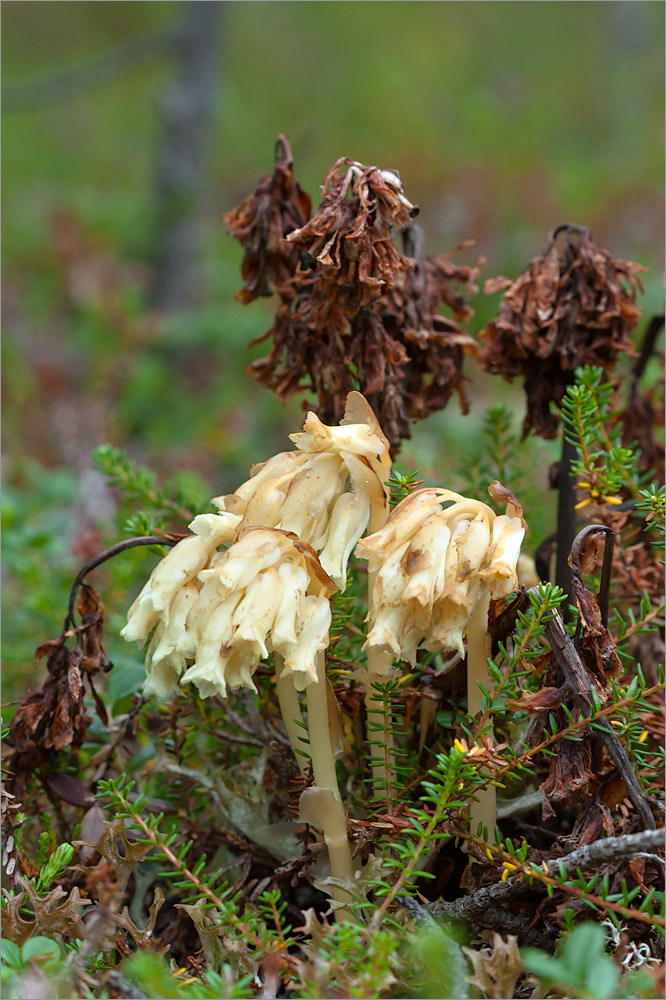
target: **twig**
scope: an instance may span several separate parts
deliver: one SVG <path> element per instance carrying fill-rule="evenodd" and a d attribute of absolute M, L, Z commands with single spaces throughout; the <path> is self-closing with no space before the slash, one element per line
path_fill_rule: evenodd
<path fill-rule="evenodd" d="M 492 930 L 499 930 L 517 936 L 522 944 L 540 948 L 548 951 L 552 951 L 555 934 L 551 937 L 548 936 L 528 927 L 527 923 L 519 916 L 498 906 L 490 905 L 484 911 L 475 921 L 475 925 Z"/>
<path fill-rule="evenodd" d="M 596 599 L 600 611 L 602 624 L 607 627 L 608 621 L 610 590 L 614 549 L 615 533 L 610 526 L 598 524 L 589 524 L 578 533 L 571 547 L 571 557 L 573 576 L 574 593 L 578 601 L 578 588 L 584 589 L 583 572 L 581 565 L 581 549 L 588 536 L 592 534 L 606 534 L 599 592 Z M 577 637 L 582 630 L 582 615 L 578 622 Z"/>
<path fill-rule="evenodd" d="M 561 865 L 568 876 L 576 873 L 577 869 L 585 870 L 632 857 L 639 852 L 655 850 L 664 847 L 664 830 L 648 830 L 640 833 L 599 840 L 560 858 L 550 858 L 544 864 L 549 869 L 552 864 L 558 873 Z M 471 895 L 451 902 L 443 901 L 429 904 L 426 908 L 430 914 L 467 920 L 478 924 L 490 907 L 496 906 L 535 888 L 524 881 L 522 874 L 489 887 L 483 887 Z"/>
<path fill-rule="evenodd" d="M 536 931 L 529 929 L 525 921 L 515 914 L 498 906 L 488 906 L 475 922 L 479 926 L 489 929 L 502 931 L 518 936 L 522 943 L 549 950 L 553 947 L 551 938 Z M 438 926 L 428 908 L 413 897 L 404 897 L 399 903 L 414 914 L 421 925 L 433 929 Z"/>
<path fill-rule="evenodd" d="M 414 914 L 420 923 L 431 928 L 436 926 L 433 916 L 425 906 L 413 897 L 406 896 L 400 901 L 403 906 Z"/>
<path fill-rule="evenodd" d="M 544 629 L 569 685 L 579 705 L 585 713 L 589 713 L 591 708 L 591 681 L 559 614 L 555 614 Z M 607 720 L 597 718 L 595 725 L 627 788 L 628 794 L 634 806 L 641 817 L 647 829 L 655 830 L 656 823 L 646 795 L 637 779 L 626 751 Z"/>
<path fill-rule="evenodd" d="M 556 560 L 555 582 L 570 599 L 571 593 L 571 570 L 568 563 L 568 559 L 575 532 L 575 490 L 571 473 L 572 464 L 576 456 L 576 447 L 567 439 L 566 428 L 562 429 L 562 446 L 557 485 L 558 493 Z M 568 609 L 568 602 L 564 602 L 563 608 L 565 620 L 570 620 L 570 613 Z"/>
<path fill-rule="evenodd" d="M 654 315 L 646 331 L 643 341 L 640 355 L 633 367 L 631 374 L 632 380 L 632 385 L 631 396 L 635 395 L 638 390 L 640 379 L 647 364 L 654 351 L 657 336 L 664 325 L 665 316 L 663 312 Z"/>

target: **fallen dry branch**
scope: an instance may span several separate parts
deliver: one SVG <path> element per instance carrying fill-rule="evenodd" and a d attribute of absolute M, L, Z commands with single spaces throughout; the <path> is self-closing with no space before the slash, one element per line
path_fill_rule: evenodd
<path fill-rule="evenodd" d="M 624 860 L 633 857 L 639 852 L 664 849 L 664 830 L 662 829 L 600 840 L 561 857 L 546 859 L 544 871 L 552 867 L 555 872 L 565 871 L 567 876 L 574 875 L 578 869 L 584 870 L 596 868 L 601 865 Z M 443 916 L 466 920 L 485 926 L 483 922 L 488 916 L 488 911 L 493 910 L 501 904 L 535 887 L 525 882 L 521 874 L 489 887 L 483 887 L 471 895 L 454 901 L 439 901 L 426 906 L 428 913 L 433 916 Z"/>

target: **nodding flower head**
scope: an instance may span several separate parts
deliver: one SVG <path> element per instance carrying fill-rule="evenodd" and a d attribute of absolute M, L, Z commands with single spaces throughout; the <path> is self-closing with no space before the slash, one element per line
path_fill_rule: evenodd
<path fill-rule="evenodd" d="M 237 514 L 241 519 L 240 528 L 259 525 L 273 527 L 292 532 L 319 553 L 321 564 L 340 589 L 345 589 L 348 556 L 365 530 L 375 531 L 385 521 L 389 510 L 387 490 L 384 484 L 390 474 L 389 444 L 368 404 L 361 394 L 353 392 L 348 395 L 345 415 L 340 427 L 328 427 L 313 412 L 308 413 L 303 432 L 291 435 L 297 451 L 280 453 L 252 470 L 251 478 L 229 496 L 216 498 L 215 502 L 221 510 Z"/>
<path fill-rule="evenodd" d="M 179 580 L 166 605 L 157 613 L 152 624 L 157 624 L 147 653 L 145 693 L 165 698 L 177 691 L 179 683 L 195 683 L 201 696 L 226 695 L 227 688 L 254 687 L 253 675 L 262 659 L 274 650 L 284 658 L 284 671 L 292 676 L 299 690 L 316 681 L 316 653 L 328 646 L 331 615 L 328 597 L 336 588 L 334 582 L 324 572 L 313 550 L 291 533 L 272 528 L 250 527 L 241 530 L 234 542 L 222 553 L 209 548 L 207 559 L 195 565 L 192 559 L 188 575 Z M 142 620 L 141 628 L 125 629 L 125 637 L 146 640 L 151 627 Z M 159 565 L 153 576 L 164 575 L 164 564 L 182 543 Z M 234 517 L 227 514 L 207 517 Z"/>
<path fill-rule="evenodd" d="M 240 521 L 239 516 L 226 512 L 219 514 L 206 514 L 196 517 L 189 526 L 194 533 L 173 547 L 157 566 L 129 610 L 127 624 L 121 633 L 127 641 L 145 642 L 152 628 L 159 620 L 168 618 L 169 609 L 177 592 L 196 579 L 198 572 L 204 568 L 219 545 L 230 542 L 234 537 Z"/>
<path fill-rule="evenodd" d="M 426 488 L 414 492 L 397 505 L 382 529 L 358 543 L 356 553 L 367 556 L 374 581 L 369 617 L 370 626 L 366 646 L 386 651 L 415 665 L 417 648 L 422 644 L 428 651 L 463 651 L 463 635 L 482 587 L 487 586 L 493 598 L 512 592 L 517 586 L 516 565 L 525 526 L 520 516 L 496 515 L 488 505 L 441 488 Z"/>

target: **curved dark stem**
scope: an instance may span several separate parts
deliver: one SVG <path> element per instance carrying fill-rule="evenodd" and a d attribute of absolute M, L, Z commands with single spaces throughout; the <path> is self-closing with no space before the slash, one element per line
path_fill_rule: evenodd
<path fill-rule="evenodd" d="M 557 541 L 555 582 L 564 592 L 568 599 L 571 595 L 571 570 L 568 563 L 568 559 L 575 532 L 575 490 L 571 472 L 572 463 L 576 455 L 575 447 L 567 438 L 563 429 L 562 448 L 558 479 Z M 565 621 L 569 621 L 571 616 L 566 602 L 562 608 Z"/>
<path fill-rule="evenodd" d="M 425 250 L 425 236 L 421 227 L 415 224 L 408 224 L 401 230 L 401 234 L 403 245 L 403 251 L 406 256 L 416 258 L 419 260 L 424 256 Z"/>
<path fill-rule="evenodd" d="M 655 349 L 656 338 L 664 325 L 665 320 L 664 311 L 654 315 L 645 333 L 641 349 L 640 355 L 632 369 L 631 375 L 633 382 L 631 392 L 632 397 L 638 392 L 639 382 L 647 364 Z"/>
<path fill-rule="evenodd" d="M 548 244 L 546 254 L 555 246 L 558 236 L 562 233 L 567 232 L 567 240 L 570 234 L 574 234 L 580 237 L 591 234 L 587 227 L 572 223 L 564 223 L 559 225 L 549 232 L 548 237 Z"/>
<path fill-rule="evenodd" d="M 79 571 L 73 583 L 70 593 L 67 615 L 64 622 L 63 633 L 67 631 L 70 626 L 75 628 L 74 606 L 78 590 L 88 573 L 106 561 L 121 553 L 134 547 L 145 545 L 162 545 L 173 546 L 181 539 L 174 539 L 167 536 L 138 536 L 118 543 L 104 550 L 86 563 Z"/>
<path fill-rule="evenodd" d="M 591 534 L 602 533 L 606 535 L 599 591 L 597 597 L 597 602 L 601 615 L 602 624 L 607 627 L 608 621 L 610 590 L 615 532 L 610 526 L 594 524 L 585 527 L 577 534 L 571 547 L 572 570 L 583 587 L 582 571 L 580 563 L 581 547 L 586 538 Z"/>

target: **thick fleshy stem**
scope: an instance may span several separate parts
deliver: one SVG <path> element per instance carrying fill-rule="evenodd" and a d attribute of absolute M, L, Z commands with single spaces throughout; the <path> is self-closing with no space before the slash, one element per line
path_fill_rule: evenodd
<path fill-rule="evenodd" d="M 305 725 L 303 720 L 298 693 L 294 685 L 292 677 L 288 674 L 284 674 L 284 659 L 280 654 L 274 653 L 276 673 L 276 690 L 280 709 L 285 728 L 292 747 L 300 774 L 305 775 L 307 766 L 304 754 L 308 754 L 308 748 Z"/>
<path fill-rule="evenodd" d="M 488 616 L 490 597 L 490 590 L 483 584 L 470 618 L 468 627 L 467 670 L 468 713 L 473 716 L 483 712 L 483 694 L 479 685 L 490 693 L 494 685 L 488 666 L 490 647 L 488 631 Z M 478 801 L 470 800 L 470 832 L 475 835 L 479 824 L 487 828 L 488 834 L 491 838 L 496 822 L 496 788 L 489 784 L 477 792 Z M 484 733 L 492 742 L 493 732 L 491 728 Z"/>
<path fill-rule="evenodd" d="M 309 749 L 315 784 L 320 787 L 328 788 L 337 800 L 341 802 L 330 732 L 325 667 L 325 653 L 320 651 L 317 655 L 317 683 L 309 684 L 306 690 L 307 697 Z"/>
<path fill-rule="evenodd" d="M 346 818 L 339 790 L 330 729 L 325 664 L 325 652 L 317 653 L 317 682 L 309 684 L 306 690 L 307 697 L 309 749 L 315 784 L 318 789 L 327 789 L 330 795 L 317 797 L 322 807 L 317 809 L 315 797 L 306 795 L 313 789 L 305 789 L 305 801 L 312 800 L 307 815 L 302 805 L 301 812 L 305 820 L 321 827 L 329 850 L 329 859 L 332 877 L 342 879 L 352 878 L 354 873 L 351 851 L 347 834 Z M 350 897 L 342 888 L 334 887 L 332 893 L 334 900 L 346 903 Z M 354 915 L 344 908 L 336 910 L 336 919 L 356 921 Z"/>

